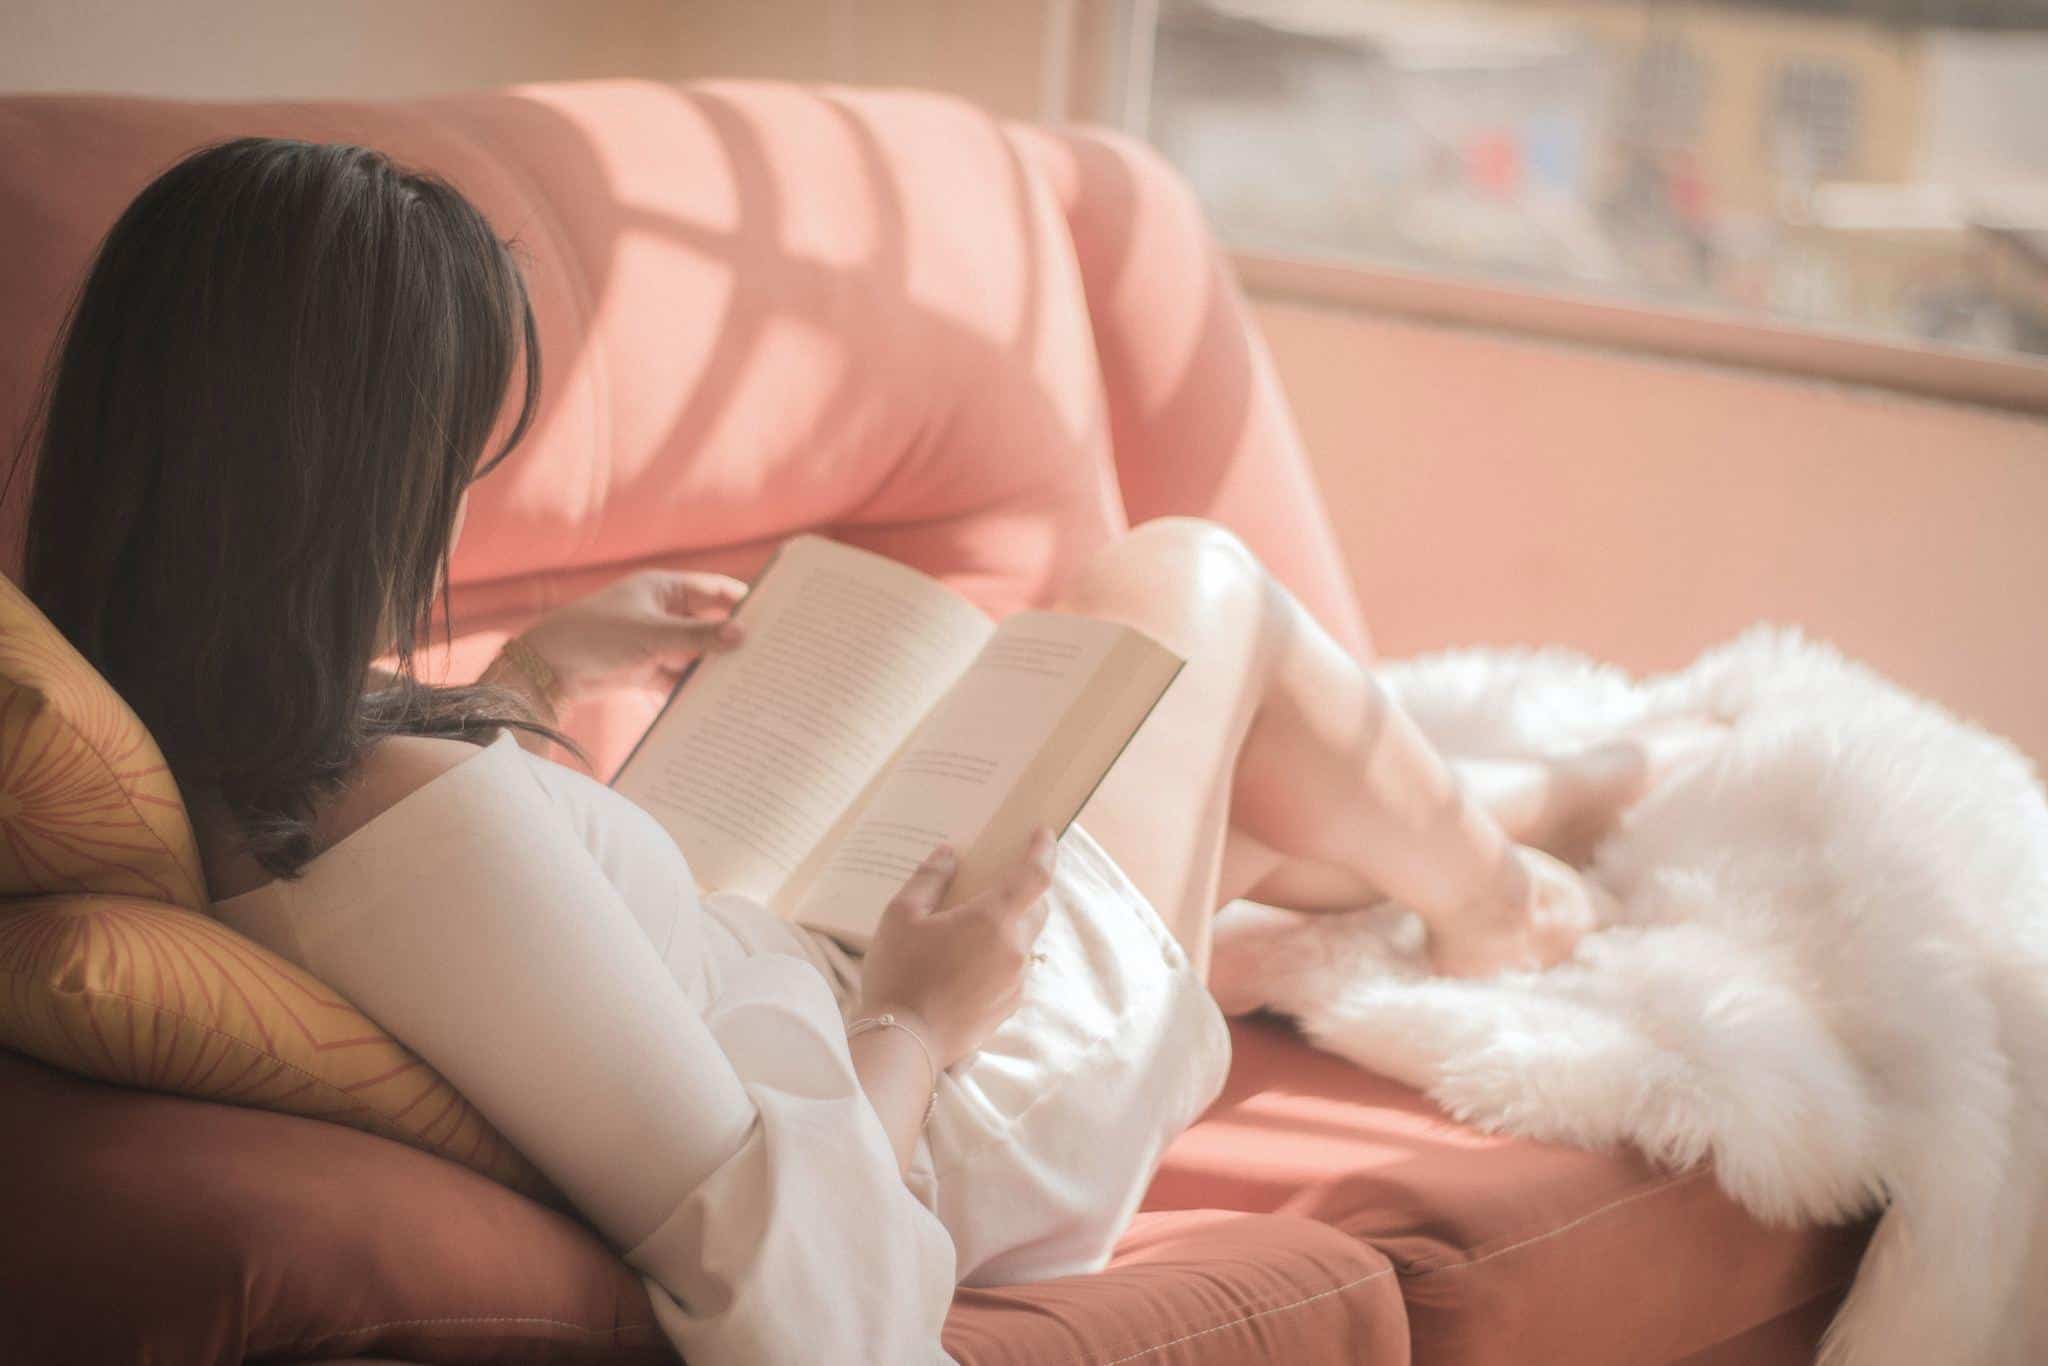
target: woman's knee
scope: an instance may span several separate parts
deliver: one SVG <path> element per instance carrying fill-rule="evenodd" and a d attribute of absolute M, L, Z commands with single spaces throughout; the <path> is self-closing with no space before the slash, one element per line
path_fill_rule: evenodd
<path fill-rule="evenodd" d="M 1150 519 L 1133 527 L 1101 551 L 1089 567 L 1093 572 L 1110 575 L 1135 571 L 1149 575 L 1165 570 L 1177 575 L 1254 582 L 1266 578 L 1266 569 L 1254 553 L 1234 531 L 1219 523 L 1195 516 L 1169 515 Z"/>
<path fill-rule="evenodd" d="M 1219 617 L 1264 611 L 1273 582 L 1254 552 L 1233 531 L 1213 521 L 1189 516 L 1165 516 L 1143 522 L 1089 557 L 1063 596 L 1080 610 L 1098 609 L 1105 615 L 1127 616 L 1131 609 L 1187 614 L 1192 612 L 1212 621 Z"/>

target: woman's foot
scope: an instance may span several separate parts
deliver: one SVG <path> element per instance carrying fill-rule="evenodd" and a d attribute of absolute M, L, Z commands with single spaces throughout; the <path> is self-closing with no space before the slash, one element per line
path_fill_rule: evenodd
<path fill-rule="evenodd" d="M 1713 718 L 1678 716 L 1650 722 L 1625 734 L 1566 755 L 1546 760 L 1548 792 L 1536 817 L 1509 831 L 1516 839 L 1572 864 L 1583 864 L 1626 810 L 1684 767 L 1710 755 L 1728 736 L 1728 724 Z"/>
<path fill-rule="evenodd" d="M 1499 889 L 1488 897 L 1428 923 L 1427 951 L 1433 970 L 1448 977 L 1486 977 L 1502 972 L 1543 970 L 1570 957 L 1582 935 L 1613 921 L 1619 905 L 1611 894 L 1568 865 L 1539 850 L 1519 844 L 1513 847 Z"/>

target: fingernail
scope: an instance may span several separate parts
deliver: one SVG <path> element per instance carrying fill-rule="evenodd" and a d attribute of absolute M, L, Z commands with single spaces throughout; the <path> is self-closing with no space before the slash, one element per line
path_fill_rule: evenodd
<path fill-rule="evenodd" d="M 950 845 L 942 843 L 934 847 L 929 857 L 929 861 L 938 865 L 952 864 L 956 856 Z"/>
<path fill-rule="evenodd" d="M 744 637 L 744 628 L 740 623 L 728 620 L 720 625 L 715 633 L 718 640 L 727 644 L 736 644 Z"/>

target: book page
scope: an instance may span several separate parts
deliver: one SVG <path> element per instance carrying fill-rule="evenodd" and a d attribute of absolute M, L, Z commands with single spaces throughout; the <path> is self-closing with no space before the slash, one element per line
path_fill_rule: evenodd
<path fill-rule="evenodd" d="M 739 891 L 769 903 L 974 655 L 993 629 L 987 618 L 957 594 L 905 565 L 819 537 L 803 536 L 788 542 L 734 613 L 748 633 L 737 649 L 702 657 L 614 779 L 612 785 L 654 815 L 677 841 L 701 889 Z"/>
<path fill-rule="evenodd" d="M 971 895 L 989 869 L 1021 853 L 1033 824 L 1044 823 L 1062 831 L 1177 670 L 1180 660 L 1136 631 L 1117 624 L 1064 614 L 1031 612 L 1007 617 L 946 695 L 930 711 L 821 852 L 811 877 L 787 889 L 783 913 L 858 945 L 866 941 L 888 900 L 937 843 L 950 841 L 963 855 L 949 899 Z M 997 826 L 1007 827 L 1000 842 L 987 838 Z"/>

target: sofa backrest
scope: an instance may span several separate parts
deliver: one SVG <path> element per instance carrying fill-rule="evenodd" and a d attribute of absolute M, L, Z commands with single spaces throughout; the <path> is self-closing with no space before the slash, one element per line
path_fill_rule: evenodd
<path fill-rule="evenodd" d="M 679 86 L 608 80 L 396 102 L 203 103 L 94 96 L 0 98 L 0 423 L 10 438 L 21 429 L 48 349 L 97 240 L 142 185 L 191 147 L 250 132 L 366 143 L 450 178 L 523 248 L 543 344 L 543 412 L 525 447 L 477 485 L 451 577 L 456 632 L 479 643 L 634 566 L 665 565 L 752 574 L 782 536 L 812 528 L 912 562 L 998 612 L 1043 601 L 1085 556 L 1129 521 L 1170 512 L 1215 516 L 1235 526 L 1350 643 L 1363 642 L 1354 601 L 1260 342 L 1247 331 L 1237 290 L 1185 189 L 1145 148 L 1108 134 L 1004 125 L 959 100 L 916 93 L 736 81 Z M 23 479 L 0 510 L 0 571 L 19 573 Z M 632 720 L 579 728 L 608 753 L 636 732 Z"/>

